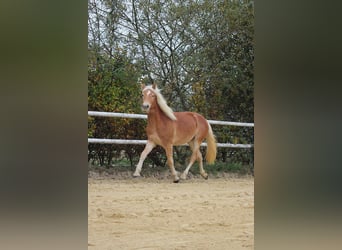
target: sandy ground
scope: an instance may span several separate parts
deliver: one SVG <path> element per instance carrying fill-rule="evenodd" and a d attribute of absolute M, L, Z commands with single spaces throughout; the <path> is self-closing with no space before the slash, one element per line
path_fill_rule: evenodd
<path fill-rule="evenodd" d="M 254 249 L 254 179 L 251 177 L 241 178 L 195 179 L 188 180 L 175 184 L 168 179 L 159 180 L 155 178 L 145 178 L 120 180 L 108 179 L 110 178 L 100 180 L 92 178 L 88 179 L 88 250 L 143 249 L 243 249 Z"/>

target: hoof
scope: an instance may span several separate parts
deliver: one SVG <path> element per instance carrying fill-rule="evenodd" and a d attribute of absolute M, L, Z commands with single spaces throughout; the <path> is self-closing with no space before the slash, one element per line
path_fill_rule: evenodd
<path fill-rule="evenodd" d="M 180 174 L 177 170 L 174 176 L 173 174 L 174 181 L 173 179 L 174 184 L 175 183 L 178 183 L 180 179 L 179 178 Z"/>
<path fill-rule="evenodd" d="M 206 180 L 208 179 L 208 175 L 209 174 L 205 173 L 200 175 Z"/>
<path fill-rule="evenodd" d="M 186 175 L 182 174 L 180 177 L 180 179 L 185 180 L 187 179 Z"/>
<path fill-rule="evenodd" d="M 135 174 L 131 175 L 134 177 L 132 178 L 140 178 L 142 176 L 140 175 L 133 175 Z"/>

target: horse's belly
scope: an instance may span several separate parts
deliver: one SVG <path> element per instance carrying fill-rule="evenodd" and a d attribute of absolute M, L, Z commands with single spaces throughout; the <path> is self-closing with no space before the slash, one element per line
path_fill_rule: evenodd
<path fill-rule="evenodd" d="M 176 145 L 181 145 L 186 144 L 190 141 L 192 140 L 194 135 L 178 135 L 177 137 L 176 135 L 173 141 L 173 144 Z"/>
<path fill-rule="evenodd" d="M 195 121 L 192 114 L 190 113 L 185 113 L 189 116 L 185 116 L 185 118 L 181 119 L 179 119 L 177 124 L 176 124 L 174 133 L 173 138 L 173 144 L 175 145 L 179 145 L 186 144 L 193 139 L 197 132 L 196 122 Z"/>
<path fill-rule="evenodd" d="M 149 139 L 158 145 L 164 146 L 165 145 L 171 144 L 176 146 L 179 145 L 187 144 L 193 137 L 192 135 L 186 135 L 176 136 L 178 135 L 172 136 L 173 135 L 165 136 L 160 136 L 156 134 L 154 134 L 149 136 Z"/>

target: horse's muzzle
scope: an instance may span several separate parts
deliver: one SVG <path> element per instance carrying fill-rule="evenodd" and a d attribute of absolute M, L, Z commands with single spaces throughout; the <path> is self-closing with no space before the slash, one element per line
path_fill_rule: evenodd
<path fill-rule="evenodd" d="M 150 107 L 150 105 L 146 104 L 148 105 L 142 105 L 141 107 L 144 112 L 148 112 L 148 111 Z"/>

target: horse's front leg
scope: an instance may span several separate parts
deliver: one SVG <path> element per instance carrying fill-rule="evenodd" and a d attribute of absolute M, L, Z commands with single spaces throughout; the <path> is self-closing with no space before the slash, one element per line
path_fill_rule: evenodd
<path fill-rule="evenodd" d="M 135 171 L 133 175 L 133 177 L 140 177 L 140 173 L 143 165 L 143 163 L 147 156 L 152 150 L 156 145 L 154 142 L 150 141 L 148 141 L 145 147 L 145 148 L 141 154 L 140 157 L 139 161 L 136 167 Z"/>
<path fill-rule="evenodd" d="M 167 157 L 167 163 L 169 167 L 174 180 L 173 182 L 176 183 L 180 182 L 179 181 L 179 177 L 177 171 L 175 170 L 173 158 L 173 146 L 171 145 L 169 145 L 165 147 L 165 149 Z"/>

